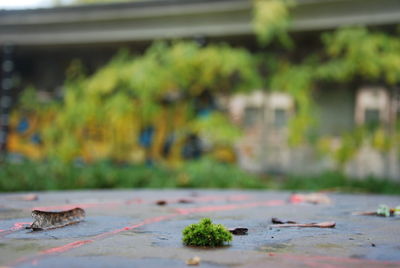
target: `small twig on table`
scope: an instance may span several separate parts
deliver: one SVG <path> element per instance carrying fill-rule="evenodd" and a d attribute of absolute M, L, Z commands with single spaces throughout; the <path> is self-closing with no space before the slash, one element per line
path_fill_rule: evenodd
<path fill-rule="evenodd" d="M 272 227 L 278 228 L 289 227 L 307 227 L 324 228 L 334 228 L 336 224 L 335 222 L 323 222 L 319 223 L 315 223 L 297 224 L 289 224 L 291 223 L 285 224 L 274 224 L 270 226 Z"/>

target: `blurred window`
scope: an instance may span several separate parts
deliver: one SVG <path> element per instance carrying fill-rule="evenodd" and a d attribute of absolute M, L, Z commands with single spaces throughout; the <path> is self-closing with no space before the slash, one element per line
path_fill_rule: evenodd
<path fill-rule="evenodd" d="M 365 123 L 368 124 L 378 124 L 380 120 L 380 111 L 377 109 L 366 109 L 365 112 Z"/>
<path fill-rule="evenodd" d="M 370 126 L 375 126 L 381 123 L 385 123 L 389 122 L 390 118 L 390 100 L 388 91 L 385 89 L 380 87 L 370 88 L 366 87 L 359 90 L 357 94 L 356 102 L 355 117 L 356 122 L 360 125 L 364 124 Z"/>
<path fill-rule="evenodd" d="M 274 126 L 278 128 L 282 128 L 286 126 L 287 124 L 287 111 L 284 109 L 280 108 L 276 108 L 275 110 L 274 108 L 274 123 L 273 121 Z"/>
<path fill-rule="evenodd" d="M 380 122 L 380 110 L 378 109 L 366 109 L 364 118 L 365 118 L 364 124 L 371 129 L 374 129 L 379 126 Z"/>
<path fill-rule="evenodd" d="M 245 110 L 244 115 L 244 119 L 243 121 L 244 127 L 251 127 L 260 122 L 261 116 L 261 109 L 257 107 L 246 107 Z"/>

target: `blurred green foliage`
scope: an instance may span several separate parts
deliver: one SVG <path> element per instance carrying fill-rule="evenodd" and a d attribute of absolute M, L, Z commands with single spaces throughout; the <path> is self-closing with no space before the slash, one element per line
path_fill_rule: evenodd
<path fill-rule="evenodd" d="M 311 52 L 303 58 L 301 62 L 296 64 L 289 58 L 282 57 L 277 58 L 272 55 L 267 54 L 263 64 L 272 66 L 265 62 L 272 61 L 274 70 L 268 78 L 267 89 L 285 91 L 295 98 L 296 106 L 296 113 L 289 123 L 289 145 L 296 146 L 313 143 L 322 152 L 329 153 L 341 168 L 352 158 L 363 144 L 369 144 L 383 153 L 397 146 L 396 150 L 400 152 L 400 132 L 398 128 L 393 131 L 384 126 L 379 126 L 374 129 L 368 129 L 368 126 L 362 126 L 343 134 L 342 141 L 339 148 L 334 149 L 328 137 L 314 138 L 315 129 L 318 125 L 318 119 L 313 98 L 313 92 L 324 83 L 334 83 L 339 86 L 357 80 L 359 84 L 376 83 L 383 84 L 389 87 L 400 82 L 400 37 L 380 31 L 372 31 L 364 27 L 345 27 L 321 35 L 323 50 Z M 290 24 L 290 8 L 295 5 L 295 1 L 277 0 L 254 0 L 253 28 L 261 44 L 266 45 L 273 40 L 278 40 L 286 48 L 292 47 L 292 42 L 287 34 Z"/>
<path fill-rule="evenodd" d="M 229 146 L 235 143 L 241 136 L 241 130 L 233 125 L 228 119 L 225 114 L 219 112 L 215 112 L 211 115 L 194 121 L 191 127 L 195 132 L 200 134 L 203 137 L 214 142 L 219 145 L 225 145 Z"/>
<path fill-rule="evenodd" d="M 400 184 L 392 181 L 370 177 L 364 180 L 357 180 L 349 178 L 338 172 L 326 172 L 318 175 L 306 176 L 289 175 L 281 178 L 267 177 L 261 177 L 247 173 L 234 164 L 220 163 L 206 158 L 196 161 L 188 162 L 178 168 L 173 168 L 162 166 L 149 167 L 144 165 L 117 165 L 109 161 L 96 162 L 89 165 L 83 165 L 75 163 L 64 163 L 56 161 L 42 162 L 3 163 L 0 172 L 0 191 L 4 192 L 19 191 L 35 191 L 58 190 L 126 188 L 130 189 L 145 188 L 202 188 L 263 189 L 316 191 L 321 190 L 331 190 L 335 191 L 392 194 L 400 194 Z"/>
<path fill-rule="evenodd" d="M 339 172 L 328 171 L 317 175 L 306 176 L 298 175 L 292 175 L 282 179 L 276 187 L 280 189 L 289 190 L 317 191 L 321 190 L 328 191 L 332 191 L 356 193 L 369 193 L 392 194 L 400 195 L 400 184 L 397 182 L 374 177 L 372 176 L 359 180 L 352 178 L 346 177 L 343 173 Z"/>
<path fill-rule="evenodd" d="M 392 85 L 399 82 L 400 78 L 400 53 L 400 39 L 394 35 L 392 36 L 383 32 L 373 32 L 363 27 L 357 27 L 355 28 L 345 28 L 337 30 L 334 34 L 324 34 L 322 38 L 326 48 L 326 55 L 332 59 L 321 65 L 316 71 L 317 78 L 335 81 L 348 81 L 358 76 L 365 81 L 376 82 L 384 81 L 387 85 Z"/>
<path fill-rule="evenodd" d="M 296 146 L 302 145 L 308 143 L 308 134 L 311 129 L 316 126 L 316 119 L 314 115 L 314 105 L 312 95 L 312 90 L 314 89 L 313 82 L 313 71 L 312 67 L 306 64 L 299 66 L 295 66 L 284 60 L 278 67 L 277 72 L 271 77 L 271 88 L 286 92 L 294 98 L 297 107 L 295 116 L 290 120 L 289 125 L 290 132 L 289 135 L 289 145 Z"/>
<path fill-rule="evenodd" d="M 400 127 L 390 129 L 382 125 L 373 129 L 363 126 L 343 133 L 339 146 L 334 145 L 331 137 L 313 137 L 319 122 L 312 94 L 326 82 L 340 86 L 355 81 L 359 84 L 368 83 L 378 83 L 389 87 L 400 83 L 400 40 L 398 36 L 361 27 L 339 29 L 321 35 L 322 47 L 295 61 L 291 57 L 291 53 L 276 55 L 272 53 L 254 54 L 244 49 L 212 44 L 202 47 L 193 42 L 178 41 L 170 43 L 156 42 L 142 55 L 133 55 L 125 51 L 120 52 L 108 64 L 88 77 L 80 61 L 74 61 L 68 70 L 63 101 L 54 101 L 44 105 L 38 101 L 33 88 L 28 88 L 20 99 L 20 107 L 24 113 L 40 115 L 43 128 L 41 127 L 43 158 L 49 162 L 37 167 L 29 162 L 21 165 L 30 173 L 18 169 L 18 165 L 6 164 L 0 171 L 3 190 L 123 187 L 242 187 L 246 188 L 265 187 L 264 183 L 228 164 L 215 163 L 209 158 L 181 165 L 176 163 L 186 134 L 193 132 L 207 138 L 216 147 L 232 146 L 240 136 L 241 130 L 232 124 L 221 111 L 214 111 L 206 116 L 198 116 L 195 103 L 206 93 L 215 96 L 228 96 L 236 92 L 247 92 L 260 88 L 283 91 L 293 96 L 296 108 L 295 114 L 289 121 L 289 144 L 293 146 L 309 145 L 335 160 L 340 171 L 365 143 L 384 153 L 392 149 L 400 150 Z M 269 0 L 255 0 L 253 27 L 263 47 L 277 39 L 285 48 L 296 48 L 288 33 L 290 22 L 289 9 L 293 3 L 289 1 Z M 155 126 L 156 133 L 149 153 L 138 142 L 141 130 L 149 126 Z M 357 182 L 353 185 L 339 175 L 328 175 L 322 180 L 334 186 L 358 187 Z M 173 149 L 168 159 L 160 154 L 166 137 L 174 135 L 177 149 Z M 302 184 L 292 176 L 283 187 L 301 188 L 305 185 L 312 188 L 313 178 Z M 162 164 L 150 171 L 142 166 L 147 153 Z M 94 164 L 81 169 L 71 163 L 81 158 Z M 372 180 L 367 190 L 374 191 L 373 187 L 385 192 L 391 190 Z M 110 162 L 117 163 L 134 163 L 136 166 L 115 169 Z M 163 160 L 172 162 L 171 169 L 162 167 Z M 13 182 L 5 183 L 6 177 L 18 178 Z"/>
<path fill-rule="evenodd" d="M 141 165 L 118 165 L 109 161 L 102 161 L 93 163 L 88 165 L 84 165 L 77 163 L 65 163 L 55 160 L 41 163 L 28 161 L 20 163 L 3 163 L 0 172 L 0 191 L 6 192 L 13 191 L 63 190 L 74 189 L 91 189 L 114 188 L 174 188 L 178 187 L 191 188 L 266 188 L 266 183 L 255 176 L 245 172 L 233 164 L 221 163 L 208 159 L 204 159 L 197 161 L 189 162 L 178 168 L 165 167 L 160 165 L 152 167 Z"/>
<path fill-rule="evenodd" d="M 253 0 L 253 19 L 252 23 L 253 29 L 257 36 L 260 45 L 265 46 L 274 40 L 278 40 L 281 44 L 288 48 L 293 48 L 293 43 L 288 34 L 288 30 L 290 25 L 290 16 L 289 7 L 294 5 L 295 1 L 289 0 Z"/>
<path fill-rule="evenodd" d="M 191 161 L 184 164 L 179 170 L 178 182 L 180 187 L 207 188 L 237 188 L 250 189 L 265 188 L 266 184 L 258 177 L 240 169 L 240 168 L 235 165 L 224 163 L 219 163 L 212 159 L 208 158 L 205 158 L 200 161 Z"/>
<path fill-rule="evenodd" d="M 321 50 L 307 55 L 299 63 L 294 63 L 286 55 L 276 56 L 269 53 L 253 54 L 246 50 L 223 45 L 209 45 L 204 48 L 193 42 L 174 42 L 170 45 L 159 41 L 149 48 L 144 55 L 136 56 L 122 50 L 111 62 L 90 76 L 85 75 L 83 66 L 77 61 L 73 62 L 67 72 L 64 101 L 43 105 L 36 101 L 33 89 L 29 87 L 21 98 L 20 106 L 23 110 L 43 115 L 46 123 L 42 130 L 45 157 L 53 157 L 69 162 L 81 156 L 88 162 L 104 159 L 135 163 L 144 163 L 145 153 L 138 142 L 140 132 L 145 126 L 154 125 L 157 132 L 151 152 L 156 161 L 164 160 L 160 154 L 163 142 L 171 133 L 176 137 L 175 145 L 182 146 L 186 133 L 202 134 L 214 146 L 232 146 L 241 134 L 239 128 L 233 125 L 223 113 L 214 111 L 206 116 L 196 116 L 196 102 L 206 93 L 212 96 L 228 96 L 235 92 L 246 92 L 262 87 L 286 92 L 295 98 L 296 112 L 289 120 L 289 144 L 293 146 L 314 146 L 322 153 L 334 159 L 341 170 L 363 145 L 368 144 L 384 153 L 392 149 L 399 150 L 400 128 L 374 127 L 362 126 L 344 133 L 339 147 L 328 137 L 318 137 L 314 135 L 318 126 L 318 119 L 313 98 L 314 92 L 324 83 L 332 83 L 340 86 L 357 80 L 359 84 L 368 83 L 382 83 L 388 87 L 400 81 L 400 38 L 385 33 L 372 31 L 362 27 L 340 29 L 322 35 L 323 46 Z M 174 150 L 170 159 L 179 159 L 179 150 Z M 263 67 L 268 69 L 268 77 L 263 76 L 260 71 Z M 277 1 L 286 7 L 285 2 Z"/>
<path fill-rule="evenodd" d="M 58 108 L 47 114 L 48 119 L 40 130 L 43 137 L 44 156 L 58 159 L 69 163 L 80 156 L 89 162 L 100 159 L 114 159 L 118 161 L 144 162 L 144 152 L 139 143 L 140 132 L 147 126 L 154 126 L 156 134 L 152 142 L 151 154 L 156 161 L 161 159 L 162 147 L 169 134 L 176 137 L 175 144 L 182 144 L 187 133 L 205 134 L 209 142 L 216 146 L 232 146 L 240 135 L 240 130 L 229 122 L 228 118 L 211 107 L 205 116 L 199 116 L 196 110 L 203 100 L 203 94 L 209 94 L 213 98 L 239 91 L 248 91 L 259 86 L 261 80 L 256 71 L 255 59 L 247 50 L 221 45 L 210 45 L 203 48 L 193 42 L 181 42 L 168 45 L 162 41 L 152 45 L 143 56 L 134 56 L 124 51 L 115 56 L 109 63 L 90 76 L 86 76 L 82 65 L 75 60 L 67 71 L 64 100 L 60 103 L 54 100 L 53 106 Z M 32 89 L 27 89 L 21 98 L 20 107 L 24 110 L 39 112 L 44 107 L 25 100 L 35 100 Z M 178 160 L 180 153 L 176 151 L 173 157 Z"/>
<path fill-rule="evenodd" d="M 343 134 L 339 148 L 327 137 L 320 137 L 313 141 L 309 139 L 310 135 L 318 125 L 318 119 L 312 95 L 315 90 L 322 90 L 321 85 L 329 83 L 341 86 L 356 80 L 359 85 L 371 83 L 382 84 L 389 88 L 400 81 L 400 38 L 381 32 L 375 32 L 363 27 L 354 28 L 342 28 L 330 33 L 323 34 L 322 39 L 324 46 L 324 50 L 308 54 L 300 63 L 294 64 L 288 61 L 281 61 L 278 71 L 271 77 L 271 88 L 283 90 L 294 96 L 297 106 L 296 116 L 291 119 L 289 143 L 293 145 L 314 144 L 320 151 L 328 154 L 335 160 L 340 169 L 350 160 L 362 146 L 368 144 L 379 151 L 386 152 L 392 149 L 400 151 L 399 139 L 400 135 L 399 129 L 393 128 L 383 125 L 379 125 L 373 128 L 366 126 L 360 126 Z"/>

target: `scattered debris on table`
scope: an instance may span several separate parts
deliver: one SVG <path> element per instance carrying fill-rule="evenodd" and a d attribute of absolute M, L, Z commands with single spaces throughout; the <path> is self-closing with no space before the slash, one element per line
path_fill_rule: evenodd
<path fill-rule="evenodd" d="M 85 211 L 81 208 L 77 208 L 79 207 L 73 209 L 64 211 L 56 212 L 52 212 L 36 210 L 32 210 L 32 215 L 34 222 L 28 227 L 25 228 L 34 230 L 32 231 L 37 231 L 51 229 L 58 228 L 77 223 L 83 220 L 85 216 Z"/>
<path fill-rule="evenodd" d="M 275 224 L 271 225 L 271 227 L 279 228 L 286 227 L 301 227 L 308 228 L 306 227 L 324 228 L 334 228 L 336 224 L 336 223 L 332 221 L 327 221 L 329 222 L 311 223 L 303 223 L 305 224 L 299 223 L 293 223 Z"/>
<path fill-rule="evenodd" d="M 199 265 L 201 260 L 200 257 L 196 256 L 194 257 L 193 257 L 187 260 L 186 263 L 188 265 Z"/>
<path fill-rule="evenodd" d="M 229 229 L 229 232 L 233 234 L 234 235 L 247 235 L 248 233 L 248 228 L 238 227 L 239 228 L 235 228 Z"/>
<path fill-rule="evenodd" d="M 189 199 L 180 199 L 179 198 L 178 203 L 185 204 L 194 203 L 194 201 Z"/>
<path fill-rule="evenodd" d="M 274 217 L 271 220 L 272 223 L 275 224 L 297 224 L 297 222 L 289 220 L 282 220 L 278 218 Z"/>
<path fill-rule="evenodd" d="M 358 212 L 354 212 L 353 215 L 375 216 L 391 217 L 392 216 L 400 216 L 400 206 L 394 207 L 396 208 L 391 208 L 388 206 L 383 204 L 378 207 L 377 211 L 372 211 Z"/>
<path fill-rule="evenodd" d="M 289 198 L 289 202 L 294 204 L 301 203 L 323 204 L 331 204 L 331 200 L 327 195 L 320 193 L 312 193 L 310 194 L 292 194 Z"/>
<path fill-rule="evenodd" d="M 163 200 L 160 200 L 156 201 L 156 204 L 160 206 L 163 206 L 167 204 L 167 201 Z"/>
<path fill-rule="evenodd" d="M 377 212 L 375 211 L 366 211 L 362 212 L 353 212 L 352 215 L 356 215 L 369 216 L 378 216 Z"/>
<path fill-rule="evenodd" d="M 392 216 L 396 216 L 400 215 L 400 206 L 398 206 L 394 208 L 390 208 L 389 206 L 385 205 L 380 205 L 377 210 L 377 214 L 380 216 L 384 216 L 387 217 Z"/>

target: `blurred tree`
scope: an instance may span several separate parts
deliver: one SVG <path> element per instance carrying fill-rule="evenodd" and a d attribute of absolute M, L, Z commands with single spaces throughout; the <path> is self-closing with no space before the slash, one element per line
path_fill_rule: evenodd
<path fill-rule="evenodd" d="M 193 42 L 176 42 L 171 45 L 162 42 L 152 45 L 143 56 L 135 57 L 123 50 L 108 64 L 89 77 L 86 76 L 79 62 L 73 62 L 67 72 L 64 100 L 60 103 L 51 123 L 43 127 L 42 133 L 44 147 L 47 155 L 61 159 L 68 162 L 80 157 L 88 161 L 104 158 L 125 162 L 163 161 L 169 159 L 177 161 L 182 157 L 181 149 L 189 135 L 207 133 L 208 143 L 215 145 L 232 146 L 240 131 L 224 116 L 217 112 L 218 108 L 213 103 L 213 98 L 234 92 L 250 90 L 259 86 L 260 82 L 254 58 L 247 50 L 232 48 L 226 45 L 212 45 L 201 47 Z M 32 97 L 32 91 L 28 89 L 22 97 L 21 105 L 36 110 L 42 110 L 40 105 L 33 107 L 31 103 L 24 104 L 24 100 Z M 165 146 L 170 146 L 166 154 Z"/>

